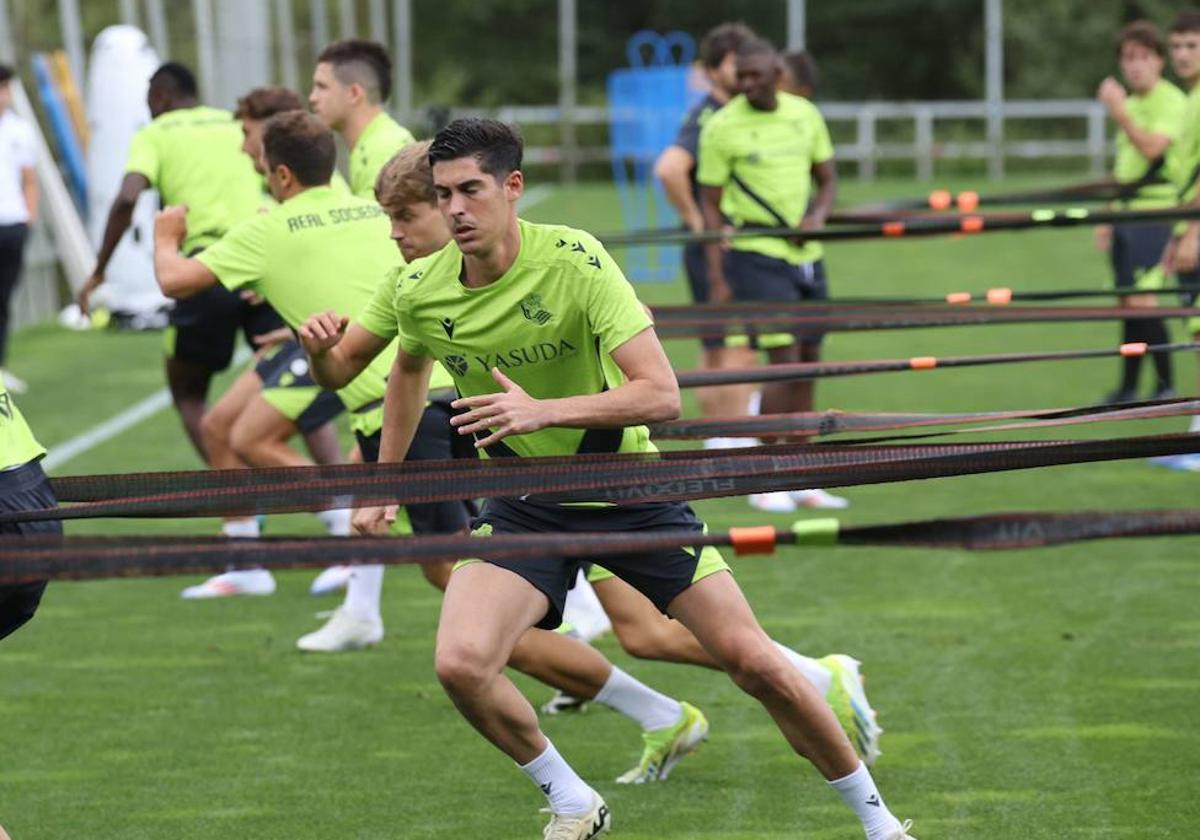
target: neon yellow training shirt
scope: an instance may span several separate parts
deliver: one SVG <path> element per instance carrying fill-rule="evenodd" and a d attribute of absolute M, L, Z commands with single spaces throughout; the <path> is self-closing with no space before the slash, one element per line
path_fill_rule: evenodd
<path fill-rule="evenodd" d="M 807 209 L 811 188 L 813 166 L 833 159 L 833 148 L 827 127 L 817 108 L 809 100 L 779 91 L 777 108 L 771 112 L 753 108 L 743 94 L 737 96 L 706 120 L 701 130 L 696 178 L 702 186 L 722 187 L 721 211 L 737 225 L 778 227 L 779 221 L 750 192 L 762 199 L 791 226 L 799 226 Z M 798 246 L 780 237 L 736 238 L 730 243 L 734 249 L 754 252 L 799 265 L 820 259 L 823 253 L 819 242 Z"/>
<path fill-rule="evenodd" d="M 1200 84 L 1195 84 L 1186 95 L 1186 105 L 1179 138 L 1169 147 L 1167 161 L 1167 173 L 1178 198 L 1182 202 L 1192 201 L 1196 194 L 1196 180 L 1195 176 L 1200 168 Z"/>
<path fill-rule="evenodd" d="M 1172 146 L 1179 141 L 1185 127 L 1184 121 L 1189 99 L 1176 86 L 1165 80 L 1161 80 L 1146 94 L 1132 94 L 1127 99 L 1127 111 L 1134 124 L 1143 130 L 1168 137 L 1172 140 Z M 1123 182 L 1135 182 L 1146 174 L 1152 163 L 1136 147 L 1124 130 L 1118 130 L 1116 138 L 1116 154 L 1113 171 L 1114 179 Z M 1175 204 L 1176 189 L 1170 184 L 1147 185 L 1139 189 L 1136 197 L 1125 204 L 1131 207 L 1163 207 Z M 1165 165 L 1160 173 L 1164 179 L 1168 176 L 1169 166 Z M 1172 155 L 1171 147 L 1167 147 L 1166 156 Z"/>
<path fill-rule="evenodd" d="M 413 135 L 385 112 L 381 112 L 368 123 L 349 154 L 350 188 L 354 195 L 366 199 L 374 199 L 374 187 L 379 173 L 385 164 L 403 147 L 416 141 Z"/>
<path fill-rule="evenodd" d="M 0 470 L 22 465 L 45 455 L 45 450 L 34 437 L 28 425 L 0 379 Z"/>
<path fill-rule="evenodd" d="M 463 256 L 454 242 L 435 254 L 413 262 L 400 274 L 392 302 L 401 346 L 407 353 L 439 359 L 451 373 L 459 393 L 464 397 L 501 391 L 491 372 L 496 367 L 537 400 L 600 393 L 625 381 L 610 353 L 652 325 L 649 317 L 615 261 L 591 234 L 561 226 L 534 224 L 521 220 L 521 246 L 515 262 L 502 277 L 485 287 L 469 288 L 462 283 Z M 655 452 L 645 425 L 620 429 L 578 429 L 551 427 L 529 434 L 508 436 L 485 455 L 550 456 L 590 452 Z"/>
<path fill-rule="evenodd" d="M 168 111 L 138 131 L 131 140 L 126 163 L 126 172 L 142 174 L 160 194 L 164 205 L 187 204 L 187 236 L 183 244 L 184 254 L 217 241 L 236 223 L 254 214 L 262 205 L 262 177 L 256 173 L 250 160 L 241 150 L 242 134 L 240 124 L 229 111 L 203 106 Z"/>
<path fill-rule="evenodd" d="M 217 243 L 196 257 L 230 290 L 251 289 L 263 296 L 294 329 L 312 315 L 328 309 L 352 317 L 369 302 L 379 283 L 396 261 L 396 249 L 389 237 L 389 225 L 382 209 L 374 202 L 341 193 L 329 186 L 309 188 L 269 210 L 240 223 Z M 337 392 L 352 412 L 383 398 L 386 380 L 395 356 L 394 342 L 351 382 Z"/>

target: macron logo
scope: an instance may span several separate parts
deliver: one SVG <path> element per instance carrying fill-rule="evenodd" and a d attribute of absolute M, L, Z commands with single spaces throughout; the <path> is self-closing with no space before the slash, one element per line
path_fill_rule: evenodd
<path fill-rule="evenodd" d="M 881 807 L 881 802 L 877 794 L 873 794 L 866 800 L 866 804 L 875 807 Z"/>

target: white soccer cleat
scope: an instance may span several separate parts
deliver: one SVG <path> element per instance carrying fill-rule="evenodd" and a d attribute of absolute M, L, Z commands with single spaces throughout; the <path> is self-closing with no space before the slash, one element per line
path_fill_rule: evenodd
<path fill-rule="evenodd" d="M 595 794 L 592 809 L 584 814 L 574 815 L 564 815 L 552 813 L 551 821 L 543 828 L 543 840 L 590 840 L 608 832 L 611 827 L 611 817 L 608 807 L 599 795 Z M 544 813 L 550 811 L 543 808 Z"/>
<path fill-rule="evenodd" d="M 346 588 L 352 573 L 352 567 L 346 565 L 330 566 L 322 571 L 314 580 L 310 586 L 310 595 L 317 596 L 327 595 Z"/>
<path fill-rule="evenodd" d="M 761 493 L 751 494 L 748 498 L 750 506 L 762 512 L 775 513 L 790 513 L 796 511 L 797 505 L 788 491 L 772 491 Z"/>
<path fill-rule="evenodd" d="M 808 489 L 791 491 L 789 495 L 798 507 L 814 509 L 844 509 L 849 507 L 849 502 L 846 498 L 834 495 L 816 487 Z"/>
<path fill-rule="evenodd" d="M 336 653 L 361 649 L 379 644 L 384 636 L 384 629 L 381 619 L 360 619 L 350 615 L 344 607 L 338 607 L 324 626 L 318 630 L 301 637 L 297 642 L 297 649 L 308 652 Z"/>
<path fill-rule="evenodd" d="M 273 594 L 276 589 L 276 583 L 270 571 L 265 569 L 251 569 L 253 570 L 231 571 L 212 577 L 200 584 L 185 588 L 180 595 L 185 599 L 207 599 L 245 595 L 264 596 Z"/>

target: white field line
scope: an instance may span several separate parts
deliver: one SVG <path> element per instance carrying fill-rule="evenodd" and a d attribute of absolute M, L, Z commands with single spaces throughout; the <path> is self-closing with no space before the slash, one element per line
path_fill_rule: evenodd
<path fill-rule="evenodd" d="M 50 448 L 41 463 L 45 470 L 50 471 L 62 466 L 82 454 L 112 439 L 171 405 L 170 392 L 166 387 L 155 392 L 121 412 L 78 435 Z M 250 358 L 251 352 L 244 346 L 239 346 L 232 364 L 240 365 Z"/>

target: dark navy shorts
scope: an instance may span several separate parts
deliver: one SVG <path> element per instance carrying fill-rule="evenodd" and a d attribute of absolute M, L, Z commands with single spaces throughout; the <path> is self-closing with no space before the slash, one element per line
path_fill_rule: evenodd
<path fill-rule="evenodd" d="M 1172 225 L 1131 223 L 1115 225 L 1112 232 L 1111 260 L 1116 288 L 1134 288 L 1141 273 L 1158 266 L 1172 234 Z"/>
<path fill-rule="evenodd" d="M 433 402 L 426 407 L 405 459 L 406 461 L 439 460 L 462 457 L 462 450 L 457 448 L 452 438 L 459 437 L 449 422 L 453 411 L 447 403 Z M 464 531 L 477 512 L 472 500 L 412 504 L 404 507 L 413 534 L 451 534 Z M 368 436 L 355 432 L 364 461 L 368 463 L 378 463 L 382 431 Z"/>
<path fill-rule="evenodd" d="M 726 259 L 726 275 L 735 300 L 739 302 L 796 302 L 828 299 L 827 277 L 823 260 L 797 265 L 750 251 L 730 250 Z M 762 340 L 751 330 L 752 345 L 766 348 L 792 342 L 767 341 L 768 336 L 788 335 L 801 344 L 820 344 L 825 333 L 809 330 L 782 330 L 776 334 L 761 333 Z"/>
<path fill-rule="evenodd" d="M 688 504 L 678 502 L 598 507 L 569 506 L 504 498 L 486 500 L 482 512 L 473 524 L 473 535 L 484 537 L 494 534 L 619 532 L 690 531 L 705 533 L 705 526 Z M 716 572 L 729 569 L 718 550 L 712 547 L 694 548 L 682 547 L 674 550 L 588 557 L 586 561 L 603 567 L 639 590 L 665 614 L 672 600 L 695 582 Z M 559 554 L 513 559 L 495 559 L 488 562 L 516 573 L 545 594 L 551 604 L 537 627 L 552 630 L 560 626 L 567 593 L 584 561 Z"/>
<path fill-rule="evenodd" d="M 686 275 L 693 301 L 698 304 L 708 303 L 710 297 L 707 264 L 705 253 L 705 244 L 701 242 L 690 242 L 683 247 L 683 260 Z M 725 345 L 724 336 L 701 336 L 702 346 L 706 349 L 719 349 Z"/>
<path fill-rule="evenodd" d="M 257 362 L 255 371 L 263 383 L 262 397 L 297 426 L 302 433 L 309 433 L 335 418 L 344 411 L 344 406 L 336 392 L 321 388 L 312 377 L 307 357 L 300 344 L 293 340 L 281 344 Z"/>
<path fill-rule="evenodd" d="M 41 509 L 56 507 L 57 503 L 45 474 L 36 460 L 14 469 L 0 471 L 0 511 L 6 512 Z M 31 619 L 39 604 L 46 585 L 45 580 L 18 584 L 0 584 L 0 639 L 5 638 Z M 0 523 L 0 534 L 41 535 L 61 535 L 63 531 L 61 521 L 39 521 L 24 523 Z"/>
<path fill-rule="evenodd" d="M 254 348 L 253 337 L 265 334 L 284 326 L 284 322 L 271 306 L 265 303 L 251 304 L 241 299 L 240 295 L 221 286 L 214 286 L 194 296 L 177 301 L 170 312 L 166 352 L 169 357 L 205 367 L 214 373 L 227 369 L 232 360 L 238 333 L 242 333 L 250 346 Z"/>

